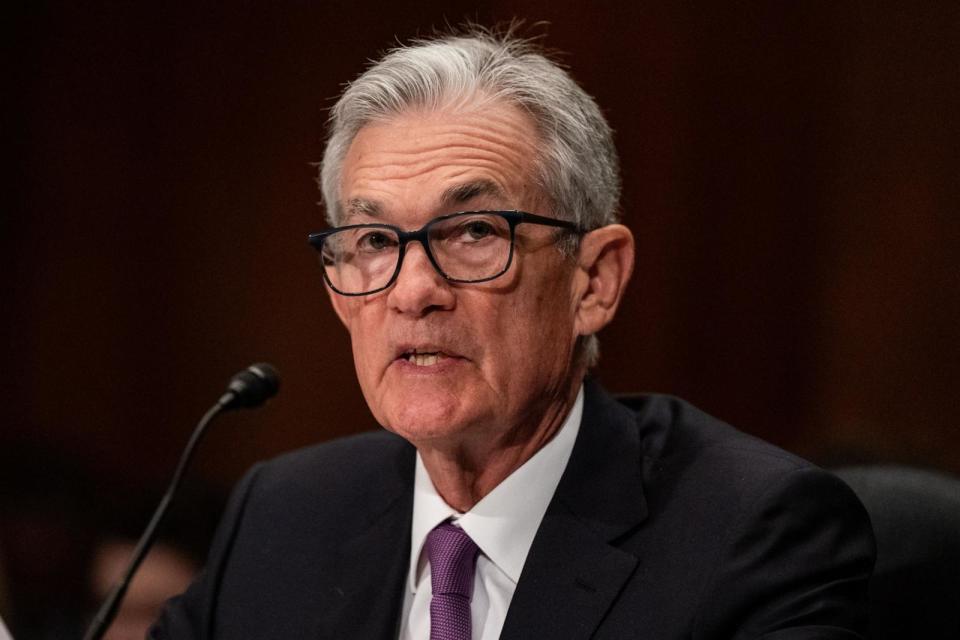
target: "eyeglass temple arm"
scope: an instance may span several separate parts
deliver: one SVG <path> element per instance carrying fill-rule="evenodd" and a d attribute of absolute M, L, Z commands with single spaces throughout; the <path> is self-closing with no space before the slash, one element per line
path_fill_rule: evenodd
<path fill-rule="evenodd" d="M 573 222 L 555 218 L 551 218 L 521 211 L 516 211 L 520 222 L 526 222 L 549 226 L 564 228 L 576 231 L 584 234 L 587 230 Z"/>

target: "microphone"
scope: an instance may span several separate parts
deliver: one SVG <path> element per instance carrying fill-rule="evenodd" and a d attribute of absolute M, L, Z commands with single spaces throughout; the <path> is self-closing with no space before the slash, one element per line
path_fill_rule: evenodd
<path fill-rule="evenodd" d="M 275 368 L 266 363 L 255 363 L 231 378 L 226 391 L 198 422 L 182 454 L 168 487 L 137 545 L 125 573 L 106 599 L 87 629 L 83 640 L 100 640 L 112 622 L 135 574 L 156 538 L 158 527 L 170 506 L 196 448 L 213 419 L 223 412 L 241 408 L 254 408 L 260 406 L 279 391 L 279 377 Z"/>
<path fill-rule="evenodd" d="M 229 383 L 227 392 L 222 396 L 218 402 L 226 410 L 237 408 L 254 408 L 260 406 L 279 391 L 279 377 L 275 368 L 266 363 L 256 363 L 234 376 Z"/>

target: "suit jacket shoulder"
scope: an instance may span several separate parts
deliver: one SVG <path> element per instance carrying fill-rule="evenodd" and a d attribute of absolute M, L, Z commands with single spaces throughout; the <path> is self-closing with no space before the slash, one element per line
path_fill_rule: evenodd
<path fill-rule="evenodd" d="M 521 638 L 533 628 L 544 630 L 543 637 L 586 638 L 755 638 L 759 637 L 850 638 L 863 628 L 865 594 L 874 552 L 869 522 L 861 505 L 842 482 L 798 457 L 738 431 L 676 398 L 652 395 L 634 398 L 625 404 L 612 400 L 596 383 L 588 382 L 583 422 L 575 450 L 531 550 L 505 624 L 503 638 Z"/>
<path fill-rule="evenodd" d="M 414 461 L 414 448 L 388 432 L 373 432 L 302 449 L 254 466 L 235 488 L 212 544 L 204 571 L 185 594 L 171 601 L 149 635 L 153 638 L 299 638 L 386 637 L 398 620 L 402 583 L 408 562 Z"/>
<path fill-rule="evenodd" d="M 290 452 L 258 465 L 250 472 L 254 477 L 251 504 L 260 509 L 276 508 L 276 513 L 264 512 L 263 517 L 285 521 L 291 517 L 291 510 L 306 509 L 303 518 L 316 521 L 328 512 L 338 513 L 342 515 L 324 524 L 331 529 L 362 526 L 352 518 L 375 518 L 379 509 L 388 506 L 391 499 L 410 487 L 415 451 L 406 441 L 386 431 L 377 431 L 331 441 Z"/>

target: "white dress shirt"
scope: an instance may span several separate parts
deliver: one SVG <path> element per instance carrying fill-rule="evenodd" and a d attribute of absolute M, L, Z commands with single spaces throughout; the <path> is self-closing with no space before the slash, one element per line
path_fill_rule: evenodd
<path fill-rule="evenodd" d="M 582 418 L 583 390 L 581 386 L 572 409 L 558 432 L 549 442 L 466 513 L 460 513 L 448 505 L 437 492 L 418 453 L 416 464 L 410 560 L 410 567 L 405 590 L 400 640 L 428 640 L 430 628 L 429 606 L 432 595 L 430 566 L 423 548 L 427 536 L 434 527 L 449 519 L 462 528 L 479 547 L 471 606 L 472 640 L 496 640 L 500 635 L 512 597 L 534 538 L 572 452 Z"/>

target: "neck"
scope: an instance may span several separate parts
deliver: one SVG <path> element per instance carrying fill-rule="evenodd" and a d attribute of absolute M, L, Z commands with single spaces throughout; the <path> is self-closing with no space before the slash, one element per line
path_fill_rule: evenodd
<path fill-rule="evenodd" d="M 561 428 L 575 400 L 579 387 L 578 383 L 563 397 L 551 402 L 532 427 L 522 424 L 503 433 L 501 439 L 492 441 L 488 438 L 482 438 L 478 441 L 420 445 L 418 450 L 428 473 L 437 491 L 447 504 L 462 513 L 470 509 L 551 440 Z"/>

